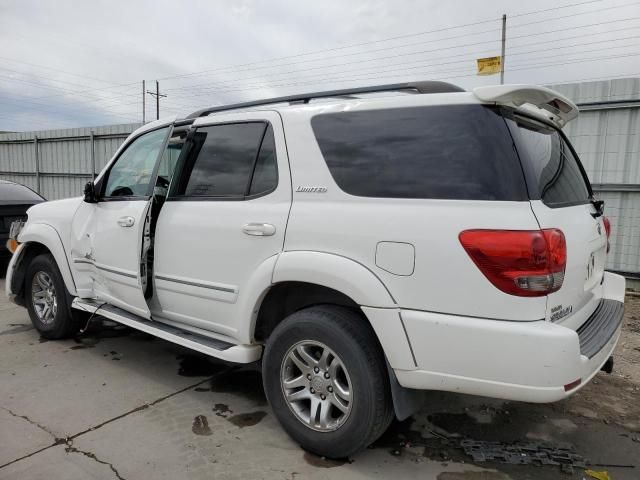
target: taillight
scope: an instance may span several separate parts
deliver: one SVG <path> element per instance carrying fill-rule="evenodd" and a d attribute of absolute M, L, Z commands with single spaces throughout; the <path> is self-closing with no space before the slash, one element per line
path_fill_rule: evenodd
<path fill-rule="evenodd" d="M 611 229 L 611 225 L 610 221 L 607 217 L 603 217 L 603 221 L 607 238 L 607 254 L 610 250 L 610 243 Z"/>
<path fill-rule="evenodd" d="M 503 292 L 514 295 L 530 297 L 543 296 L 560 289 L 563 282 L 566 263 L 566 243 L 564 235 L 560 229 L 545 229 L 532 231 L 498 230 L 467 230 L 460 233 L 459 238 L 462 245 L 473 261 L 489 281 Z"/>

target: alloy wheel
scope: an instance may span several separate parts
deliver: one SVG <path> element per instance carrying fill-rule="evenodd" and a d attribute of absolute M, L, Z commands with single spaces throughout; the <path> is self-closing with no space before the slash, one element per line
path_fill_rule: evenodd
<path fill-rule="evenodd" d="M 305 340 L 297 343 L 290 348 L 284 357 L 281 367 L 281 384 L 285 399 L 289 407 L 299 421 L 316 431 L 327 432 L 336 430 L 346 421 L 352 409 L 353 403 L 352 386 L 348 372 L 343 362 L 329 347 L 318 341 Z"/>
<path fill-rule="evenodd" d="M 45 271 L 38 271 L 33 277 L 31 291 L 32 303 L 36 314 L 39 320 L 44 324 L 49 324 L 53 322 L 57 312 L 57 299 L 55 287 L 52 279 Z"/>

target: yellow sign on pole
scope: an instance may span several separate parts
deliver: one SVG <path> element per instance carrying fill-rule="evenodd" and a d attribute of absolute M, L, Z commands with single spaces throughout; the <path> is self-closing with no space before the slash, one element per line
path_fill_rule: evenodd
<path fill-rule="evenodd" d="M 496 56 L 494 57 L 490 57 L 477 59 L 477 75 L 490 75 L 497 74 L 501 72 L 501 56 Z"/>

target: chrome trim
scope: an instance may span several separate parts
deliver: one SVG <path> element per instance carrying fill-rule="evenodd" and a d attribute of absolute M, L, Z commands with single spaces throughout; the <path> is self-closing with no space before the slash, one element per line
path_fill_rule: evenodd
<path fill-rule="evenodd" d="M 181 280 L 176 279 L 167 277 L 162 275 L 154 275 L 155 279 L 167 281 L 186 285 L 199 287 L 209 289 L 221 291 L 229 293 L 236 293 L 236 289 L 214 286 L 191 281 Z"/>
<path fill-rule="evenodd" d="M 93 261 L 86 259 L 78 258 L 73 259 L 73 263 L 94 265 L 93 266 L 100 270 L 124 276 L 137 279 L 139 277 L 134 274 L 123 272 L 106 267 L 98 265 Z"/>
<path fill-rule="evenodd" d="M 106 271 L 112 273 L 124 276 L 131 278 L 137 279 L 138 277 L 137 275 L 128 273 L 122 272 L 98 265 L 94 263 L 94 266 L 100 270 Z"/>
<path fill-rule="evenodd" d="M 73 263 L 82 263 L 87 264 L 94 265 L 96 264 L 92 261 L 87 259 L 77 258 L 75 259 L 73 259 Z"/>

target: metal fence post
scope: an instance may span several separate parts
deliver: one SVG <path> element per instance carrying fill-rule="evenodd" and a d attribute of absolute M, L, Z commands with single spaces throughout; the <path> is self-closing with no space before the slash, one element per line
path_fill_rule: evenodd
<path fill-rule="evenodd" d="M 91 169 L 91 175 L 92 179 L 95 179 L 96 174 L 95 169 L 96 171 L 95 158 L 95 143 L 94 132 L 93 129 L 90 133 L 90 147 Z"/>
<path fill-rule="evenodd" d="M 41 193 L 40 176 L 39 152 L 38 143 L 38 137 L 34 135 L 34 147 L 35 165 L 36 187 L 36 191 L 39 195 Z"/>

